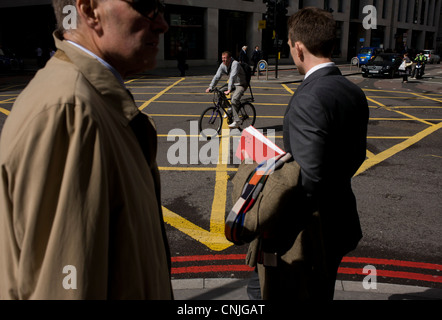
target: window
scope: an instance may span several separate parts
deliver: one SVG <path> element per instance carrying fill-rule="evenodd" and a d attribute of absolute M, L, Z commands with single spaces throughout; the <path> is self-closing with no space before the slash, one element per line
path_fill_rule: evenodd
<path fill-rule="evenodd" d="M 397 17 L 397 21 L 401 21 L 402 5 L 402 0 L 399 0 L 398 11 Z"/>
<path fill-rule="evenodd" d="M 422 3 L 421 12 L 420 23 L 422 26 L 425 22 L 426 5 L 426 0 L 423 0 Z"/>
<path fill-rule="evenodd" d="M 362 54 L 372 54 L 373 52 L 373 50 L 368 48 L 364 48 L 360 50 L 359 53 Z"/>
<path fill-rule="evenodd" d="M 358 9 L 360 8 L 359 1 L 351 1 L 350 18 L 353 19 L 359 19 L 360 10 Z"/>
<path fill-rule="evenodd" d="M 388 6 L 387 0 L 384 0 L 383 2 L 382 17 L 384 20 L 386 17 Z"/>
<path fill-rule="evenodd" d="M 168 5 L 166 13 L 166 20 L 169 25 L 169 30 L 165 35 L 165 60 L 171 60 L 176 59 L 179 46 L 182 48 L 186 55 L 186 59 L 205 59 L 205 38 L 204 23 L 205 9 L 201 8 L 181 6 Z"/>
<path fill-rule="evenodd" d="M 344 12 L 343 4 L 343 0 L 338 0 L 338 12 Z"/>
<path fill-rule="evenodd" d="M 433 26 L 436 26 L 437 15 L 437 13 L 438 15 L 437 10 L 434 10 L 433 22 Z M 438 6 L 439 0 L 437 0 L 435 4 L 434 2 L 434 7 L 432 8 L 437 8 Z"/>
<path fill-rule="evenodd" d="M 330 1 L 328 0 L 324 0 L 324 10 L 325 10 L 329 11 L 330 9 Z"/>
<path fill-rule="evenodd" d="M 416 24 L 418 23 L 418 16 L 419 4 L 419 0 L 415 0 L 414 8 L 413 19 L 413 23 Z"/>

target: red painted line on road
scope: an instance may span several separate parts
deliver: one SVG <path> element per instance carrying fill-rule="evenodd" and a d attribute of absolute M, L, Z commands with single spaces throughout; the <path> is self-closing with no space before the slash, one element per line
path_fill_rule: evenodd
<path fill-rule="evenodd" d="M 254 270 L 254 269 L 246 265 L 214 265 L 210 266 L 198 266 L 184 267 L 172 268 L 172 274 L 200 273 L 219 272 L 231 272 L 235 271 L 244 272 L 250 272 Z M 408 272 L 395 271 L 387 270 L 376 270 L 376 275 L 378 276 L 392 278 L 399 278 L 411 280 L 417 280 L 421 281 L 442 283 L 442 277 L 433 275 L 423 274 Z M 351 268 L 341 267 L 337 270 L 339 274 L 347 274 L 366 275 L 361 268 Z"/>
<path fill-rule="evenodd" d="M 353 263 L 379 264 L 386 265 L 391 265 L 404 267 L 417 268 L 436 270 L 442 270 L 442 265 L 438 264 L 425 263 L 406 261 L 395 260 L 385 259 L 367 258 L 353 257 L 344 257 L 342 262 Z"/>
<path fill-rule="evenodd" d="M 360 257 L 344 257 L 342 261 L 344 263 L 360 263 L 382 265 L 389 265 L 405 267 L 414 268 L 428 269 L 433 270 L 442 270 L 442 265 L 438 264 L 416 262 L 387 259 L 368 258 Z M 172 262 L 179 262 L 202 261 L 208 261 L 231 260 L 241 260 L 246 258 L 246 254 L 229 254 L 227 255 L 204 255 L 186 256 L 182 256 L 172 257 Z"/>
<path fill-rule="evenodd" d="M 213 265 L 209 266 L 198 266 L 184 267 L 172 268 L 171 273 L 172 271 L 172 274 L 195 273 L 219 272 L 232 271 L 245 271 L 249 272 L 254 270 L 254 268 L 252 268 L 246 265 Z"/>
<path fill-rule="evenodd" d="M 442 271 L 442 265 L 438 264 L 416 262 L 384 259 L 357 257 L 344 257 L 342 263 L 356 263 L 378 265 L 386 265 L 411 268 L 435 270 Z M 176 267 L 172 267 L 172 274 L 198 273 L 221 272 L 252 272 L 253 268 L 245 265 L 218 265 L 198 266 Z M 401 271 L 381 270 L 376 269 L 376 275 L 379 276 L 393 278 L 398 278 L 421 281 L 442 283 L 442 276 Z M 229 254 L 227 255 L 206 255 L 182 256 L 172 257 L 172 262 L 177 263 L 183 262 L 204 261 L 215 261 L 238 260 L 243 260 L 247 256 L 244 254 Z M 340 267 L 337 273 L 344 274 L 350 274 L 365 275 L 362 268 L 356 268 Z"/>
<path fill-rule="evenodd" d="M 431 282 L 435 282 L 442 283 L 442 277 L 433 275 L 422 274 L 409 272 L 405 272 L 385 270 L 376 270 L 376 275 L 379 276 L 393 278 L 399 278 L 413 280 L 417 280 Z M 338 269 L 338 273 L 343 274 L 349 274 L 368 275 L 363 273 L 361 269 L 355 268 L 351 268 L 341 267 Z M 370 274 L 373 275 L 375 274 Z"/>

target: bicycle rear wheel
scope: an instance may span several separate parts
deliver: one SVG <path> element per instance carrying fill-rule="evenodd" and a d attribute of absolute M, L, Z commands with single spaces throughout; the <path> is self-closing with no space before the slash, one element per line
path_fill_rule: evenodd
<path fill-rule="evenodd" d="M 218 108 L 214 107 L 208 107 L 201 115 L 199 121 L 199 129 L 202 136 L 209 139 L 215 137 L 220 133 L 222 126 L 223 119 L 221 113 Z"/>
<path fill-rule="evenodd" d="M 241 129 L 245 129 L 249 126 L 253 126 L 255 122 L 256 118 L 256 111 L 254 107 L 250 102 L 242 103 L 238 111 L 238 115 L 240 119 L 240 123 L 239 124 Z"/>

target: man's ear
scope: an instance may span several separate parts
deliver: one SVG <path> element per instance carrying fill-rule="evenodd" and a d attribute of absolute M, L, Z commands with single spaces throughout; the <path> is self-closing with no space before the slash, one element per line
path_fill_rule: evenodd
<path fill-rule="evenodd" d="M 300 61 L 304 61 L 304 53 L 305 47 L 302 42 L 297 41 L 296 43 L 295 41 L 295 52 L 300 60 Z"/>
<path fill-rule="evenodd" d="M 97 29 L 98 26 L 100 21 L 99 16 L 97 9 L 96 1 L 92 0 L 77 0 L 76 3 L 78 15 L 84 24 L 85 23 L 89 27 L 93 29 Z"/>

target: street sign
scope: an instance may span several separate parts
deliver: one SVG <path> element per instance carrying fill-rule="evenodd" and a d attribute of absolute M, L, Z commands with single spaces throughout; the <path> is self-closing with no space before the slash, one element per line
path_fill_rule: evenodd
<path fill-rule="evenodd" d="M 266 60 L 260 60 L 258 63 L 258 69 L 259 67 L 258 75 L 258 79 L 259 81 L 260 71 L 265 71 L 266 75 L 266 79 L 268 80 L 268 64 Z"/>
<path fill-rule="evenodd" d="M 259 30 L 266 29 L 266 20 L 260 20 L 258 23 L 258 28 Z"/>
<path fill-rule="evenodd" d="M 265 70 L 266 68 L 266 64 L 263 60 L 261 63 L 260 61 L 259 68 L 261 70 Z"/>

